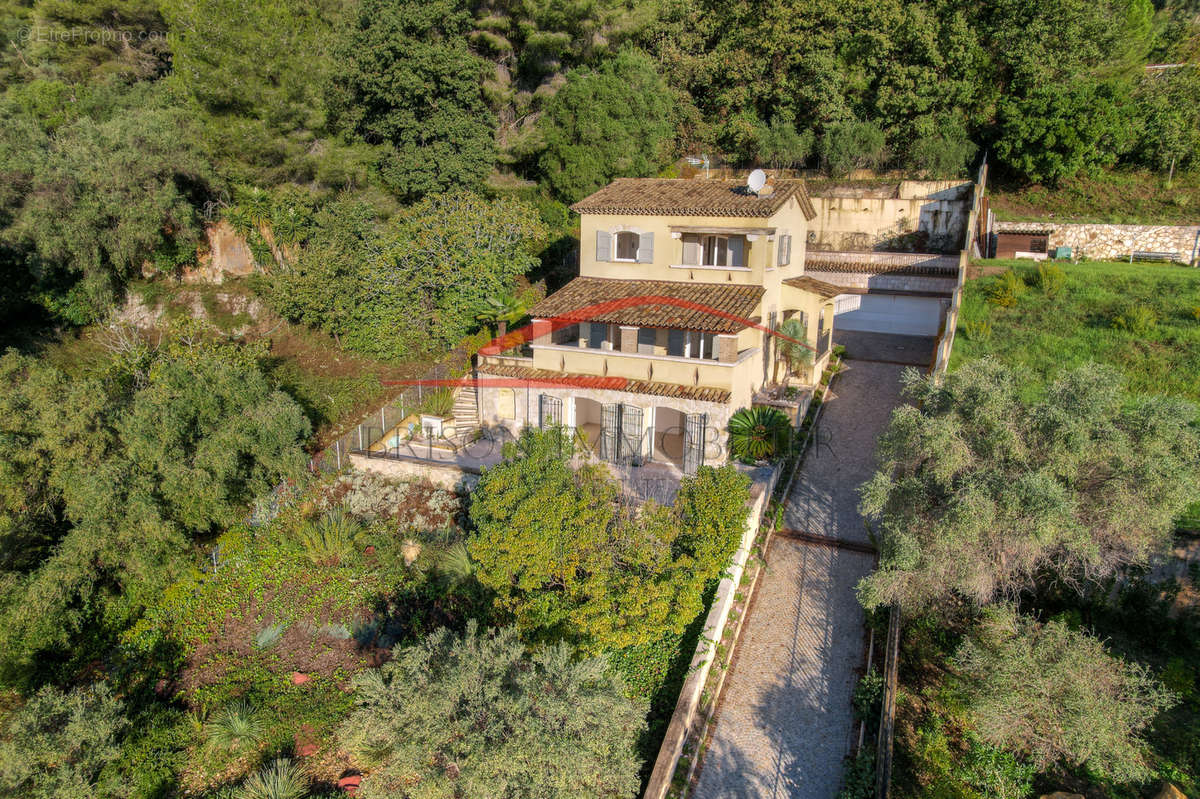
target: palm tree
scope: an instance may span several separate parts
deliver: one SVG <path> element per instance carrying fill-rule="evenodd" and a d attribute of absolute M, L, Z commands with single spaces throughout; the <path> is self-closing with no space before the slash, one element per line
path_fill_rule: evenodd
<path fill-rule="evenodd" d="M 498 338 L 506 335 L 508 325 L 515 323 L 525 316 L 528 305 L 524 296 L 520 296 L 510 291 L 498 297 L 494 296 L 485 299 L 485 310 L 476 315 L 476 319 L 486 324 L 495 323 L 498 329 Z"/>
<path fill-rule="evenodd" d="M 808 343 L 807 331 L 799 318 L 794 317 L 786 320 L 776 327 L 776 344 L 777 350 L 776 373 L 779 361 L 784 362 L 786 369 L 785 380 L 792 375 L 798 373 L 803 366 L 812 363 L 814 350 Z"/>

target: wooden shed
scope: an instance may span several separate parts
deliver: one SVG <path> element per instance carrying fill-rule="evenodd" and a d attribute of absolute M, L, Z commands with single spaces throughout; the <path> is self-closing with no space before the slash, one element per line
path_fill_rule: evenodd
<path fill-rule="evenodd" d="M 1046 257 L 1049 249 L 1049 240 L 1053 228 L 1042 225 L 1032 225 L 1019 227 L 1013 226 L 995 230 L 992 243 L 992 257 L 1009 259 L 1013 258 L 1030 257 L 1037 259 Z"/>

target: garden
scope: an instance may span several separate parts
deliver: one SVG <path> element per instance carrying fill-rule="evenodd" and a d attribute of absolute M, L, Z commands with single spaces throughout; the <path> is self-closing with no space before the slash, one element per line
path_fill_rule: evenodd
<path fill-rule="evenodd" d="M 215 799 L 293 799 L 334 794 L 355 785 L 362 797 L 485 795 L 502 785 L 522 796 L 563 797 L 632 796 L 649 773 L 696 642 L 706 605 L 742 534 L 749 482 L 732 467 L 704 468 L 683 483 L 674 506 L 628 505 L 613 480 L 597 466 L 572 467 L 570 442 L 556 431 L 531 431 L 506 447 L 504 462 L 486 471 L 472 496 L 356 473 L 290 479 L 259 495 L 244 518 L 235 518 L 180 572 L 82 673 L 70 691 L 48 686 L 6 716 L 0 744 L 1 786 L 29 796 L 61 796 L 72 787 L 130 797 L 194 796 Z"/>

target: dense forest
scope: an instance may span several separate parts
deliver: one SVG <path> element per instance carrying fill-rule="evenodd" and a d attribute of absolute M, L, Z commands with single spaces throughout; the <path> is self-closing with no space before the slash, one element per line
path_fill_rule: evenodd
<path fill-rule="evenodd" d="M 717 163 L 817 170 L 835 178 L 863 169 L 960 178 L 986 155 L 996 179 L 1016 187 L 1054 186 L 1111 171 L 1180 175 L 1200 170 L 1200 8 L 1195 0 L 774 0 L 479 0 L 0 0 L 0 426 L 0 795 L 30 797 L 303 796 L 310 787 L 281 756 L 337 744 L 402 782 L 408 747 L 437 738 L 453 686 L 520 673 L 494 728 L 480 737 L 463 722 L 456 756 L 476 782 L 530 778 L 486 754 L 510 738 L 541 754 L 534 795 L 597 796 L 602 776 L 620 772 L 604 796 L 635 791 L 687 661 L 689 627 L 737 541 L 745 487 L 731 471 L 710 470 L 684 489 L 675 507 L 628 519 L 616 486 L 527 440 L 469 508 L 452 494 L 370 483 L 312 482 L 305 469 L 321 429 L 343 411 L 326 380 L 310 391 L 285 379 L 288 354 L 184 315 L 147 336 L 112 321 L 135 295 L 165 290 L 207 256 L 209 228 L 223 223 L 245 239 L 259 269 L 240 286 L 280 322 L 321 336 L 331 356 L 424 366 L 486 324 L 520 319 L 538 280 L 570 263 L 574 223 L 567 206 L 618 176 L 673 175 L 679 158 L 704 154 Z M 541 584 L 502 555 L 514 546 L 546 556 Z M 532 709 L 547 684 L 556 689 L 545 720 L 574 736 L 547 740 Z M 420 774 L 431 796 L 456 795 L 443 762 Z M 584 585 L 571 583 L 577 562 L 608 564 Z M 555 746 L 569 745 L 581 768 L 565 775 Z M 420 713 L 388 704 L 398 692 L 421 697 Z M 409 646 L 383 666 L 367 657 L 401 643 Z M 612 606 L 638 621 L 609 630 Z M 600 728 L 570 725 L 579 706 Z M 342 764 L 323 760 L 314 769 L 334 775 Z M 540 479 L 555 490 L 520 494 Z"/>
<path fill-rule="evenodd" d="M 572 202 L 616 176 L 657 174 L 678 156 L 705 153 L 729 163 L 818 168 L 837 176 L 858 168 L 894 168 L 934 176 L 959 176 L 986 151 L 1000 178 L 1049 184 L 1117 165 L 1178 173 L 1200 160 L 1200 73 L 1193 67 L 1146 70 L 1147 63 L 1194 63 L 1200 45 L 1194 1 L 1052 0 L 830 2 L 786 3 L 578 0 L 470 4 L 449 0 L 421 3 L 386 0 L 248 3 L 224 0 L 152 3 L 144 0 L 9 2 L 0 11 L 4 47 L 0 71 L 0 269 L 4 272 L 6 313 L 28 304 L 72 325 L 102 319 L 131 276 L 169 273 L 193 261 L 204 225 L 222 216 L 256 240 L 267 261 L 301 261 L 308 249 L 341 256 L 335 271 L 346 280 L 367 267 L 362 252 L 387 250 L 387 222 L 426 196 L 464 189 L 491 195 L 536 183 L 542 221 L 556 228 L 566 215 L 547 200 Z M 329 316 L 329 298 L 311 298 L 298 310 L 287 278 L 278 279 L 278 301 L 294 315 Z M 347 252 L 348 229 L 375 244 Z"/>

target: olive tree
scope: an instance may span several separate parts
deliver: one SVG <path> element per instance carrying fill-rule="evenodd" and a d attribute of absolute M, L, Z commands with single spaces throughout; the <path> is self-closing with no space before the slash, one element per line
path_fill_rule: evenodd
<path fill-rule="evenodd" d="M 576 660 L 570 647 L 562 643 L 531 653 L 525 649 L 515 628 L 479 631 L 472 620 L 461 638 L 442 628 L 415 646 L 394 648 L 392 661 L 355 677 L 355 707 L 338 732 L 342 746 L 372 768 L 360 787 L 364 799 L 404 796 L 410 799 L 450 799 L 463 796 L 551 798 L 633 797 L 639 788 L 638 763 L 634 748 L 647 708 L 625 696 L 623 684 L 602 658 Z"/>
<path fill-rule="evenodd" d="M 1124 565 L 1142 563 L 1170 542 L 1174 520 L 1200 489 L 1200 435 L 1195 426 L 1196 406 L 1167 396 L 1126 396 L 1118 372 L 1092 363 L 1066 372 L 1034 403 L 1020 398 L 1020 376 L 991 358 L 968 364 L 942 379 L 922 378 L 912 369 L 905 376 L 905 395 L 915 403 L 897 409 L 879 443 L 879 470 L 863 489 L 862 511 L 875 525 L 880 547 L 879 569 L 859 584 L 859 595 L 868 608 L 896 601 L 911 611 L 932 608 L 954 594 L 982 604 L 1032 586 L 1040 574 L 1068 581 L 1102 578 Z"/>
<path fill-rule="evenodd" d="M 1100 640 L 1057 621 L 1041 624 L 1006 604 L 989 610 L 956 653 L 957 686 L 966 702 L 968 718 L 985 742 L 1012 752 L 1042 771 L 1058 763 L 1073 767 L 1084 765 L 1119 782 L 1144 780 L 1150 775 L 1144 760 L 1144 743 L 1138 736 L 1173 699 L 1143 667 L 1124 661 L 1108 653 Z"/>

